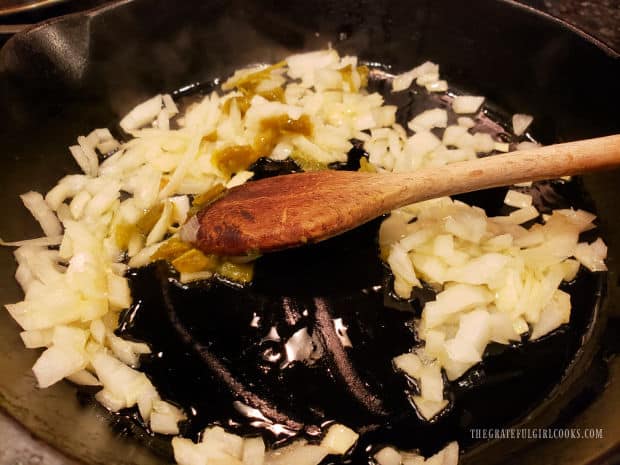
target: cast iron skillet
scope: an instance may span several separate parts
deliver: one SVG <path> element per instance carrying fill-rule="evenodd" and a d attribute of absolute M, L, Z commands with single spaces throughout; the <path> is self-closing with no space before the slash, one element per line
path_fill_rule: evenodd
<path fill-rule="evenodd" d="M 535 132 L 545 144 L 620 132 L 617 118 L 619 65 L 618 55 L 595 40 L 553 18 L 509 1 L 386 1 L 382 2 L 318 0 L 313 2 L 186 0 L 177 3 L 164 0 L 125 0 L 91 12 L 50 22 L 14 37 L 0 52 L 0 99 L 4 113 L 0 132 L 5 166 L 0 175 L 4 204 L 4 219 L 0 233 L 5 240 L 37 235 L 37 227 L 20 206 L 17 195 L 33 188 L 46 192 L 63 174 L 77 171 L 65 148 L 79 135 L 95 127 L 107 126 L 146 97 L 230 74 L 232 70 L 256 62 L 273 62 L 290 53 L 323 47 L 329 42 L 343 53 L 358 54 L 364 61 L 390 65 L 396 73 L 427 59 L 438 62 L 449 81 L 481 93 L 508 111 L 520 111 L 537 115 Z M 528 425 L 545 425 L 558 421 L 606 428 L 606 438 L 597 442 L 583 441 L 569 448 L 548 442 L 524 451 L 520 441 L 492 442 L 466 456 L 463 463 L 507 463 L 509 455 L 520 463 L 544 463 L 552 459 L 570 463 L 584 463 L 610 453 L 617 441 L 618 425 L 610 413 L 618 401 L 619 366 L 617 360 L 610 364 L 609 386 L 595 399 L 573 394 L 605 383 L 600 367 L 603 331 L 618 313 L 618 287 L 617 269 L 620 234 L 616 201 L 618 173 L 587 177 L 584 181 L 598 209 L 602 231 L 610 247 L 608 296 L 561 385 L 525 420 Z M 144 464 L 164 463 L 144 445 L 157 447 L 157 441 L 143 436 L 139 442 L 124 426 L 95 405 L 79 403 L 74 387 L 65 382 L 45 390 L 37 390 L 30 369 L 38 353 L 23 349 L 17 326 L 4 311 L 0 315 L 0 405 L 35 434 L 68 454 L 92 464 Z M 14 264 L 9 249 L 0 249 L 1 299 L 4 304 L 22 299 L 13 278 Z M 519 448 L 519 455 L 509 454 Z"/>

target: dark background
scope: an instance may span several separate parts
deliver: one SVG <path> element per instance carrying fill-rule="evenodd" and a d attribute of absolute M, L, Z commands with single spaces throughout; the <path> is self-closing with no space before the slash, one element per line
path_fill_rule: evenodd
<path fill-rule="evenodd" d="M 606 43 L 613 48 L 620 51 L 620 0 L 518 0 L 519 2 L 549 13 L 577 26 Z M 11 30 L 17 25 L 32 24 L 59 15 L 89 9 L 109 2 L 111 0 L 73 0 L 38 10 L 32 10 L 26 13 L 16 14 L 6 17 L 0 17 L 0 45 L 6 41 L 10 34 L 2 31 Z M 0 11 L 2 8 L 2 2 L 0 2 Z"/>
<path fill-rule="evenodd" d="M 524 0 L 520 2 L 554 15 L 582 29 L 613 48 L 620 51 L 620 0 Z M 78 465 L 78 463 L 62 456 L 57 452 L 39 441 L 32 438 L 30 434 L 11 419 L 0 413 L 0 465 Z M 59 15 L 88 9 L 108 2 L 101 0 L 74 0 L 58 5 L 7 16 L 0 16 L 0 45 L 3 45 L 14 32 L 28 25 Z M 615 459 L 610 457 L 609 465 L 613 464 Z M 0 11 L 2 6 L 0 1 Z"/>

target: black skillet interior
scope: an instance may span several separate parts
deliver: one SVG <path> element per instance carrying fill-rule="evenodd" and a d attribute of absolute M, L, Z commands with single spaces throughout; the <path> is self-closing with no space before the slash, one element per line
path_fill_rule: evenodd
<path fill-rule="evenodd" d="M 85 15 L 73 16 L 35 28 L 12 39 L 0 53 L 0 97 L 5 115 L 0 130 L 6 167 L 0 175 L 6 214 L 0 233 L 7 240 L 36 235 L 37 228 L 20 206 L 17 195 L 31 189 L 46 191 L 63 175 L 77 170 L 66 149 L 78 135 L 115 121 L 134 105 L 152 94 L 172 91 L 197 82 L 207 82 L 253 62 L 274 62 L 290 53 L 333 45 L 341 52 L 356 54 L 366 62 L 387 65 L 396 73 L 427 59 L 438 62 L 449 81 L 488 97 L 508 112 L 519 111 L 536 115 L 535 134 L 545 143 L 611 134 L 620 130 L 616 115 L 620 102 L 615 88 L 620 75 L 618 58 L 560 23 L 511 2 L 484 0 L 474 2 L 444 1 L 342 1 L 288 2 L 273 0 L 251 2 L 138 0 L 121 2 Z M 162 462 L 140 442 L 157 449 L 161 442 L 144 435 L 138 442 L 123 422 L 116 422 L 96 406 L 77 402 L 74 388 L 64 383 L 45 390 L 36 390 L 30 369 L 37 353 L 23 349 L 17 328 L 6 313 L 0 313 L 0 404 L 36 434 L 62 450 L 91 464 L 137 464 Z M 596 325 L 590 328 L 584 345 L 553 402 L 548 402 L 529 416 L 530 424 L 544 424 L 556 419 L 566 402 L 561 394 L 578 384 L 599 347 L 599 338 L 606 316 L 616 314 L 618 246 L 620 230 L 614 203 L 618 174 L 605 174 L 585 179 L 601 217 L 601 224 L 610 248 L 609 298 Z M 4 304 L 21 299 L 13 279 L 14 265 L 9 250 L 0 250 L 2 300 Z M 495 463 L 517 445 L 501 443 L 487 446 L 484 462 Z M 480 453 L 470 459 L 481 464 Z"/>

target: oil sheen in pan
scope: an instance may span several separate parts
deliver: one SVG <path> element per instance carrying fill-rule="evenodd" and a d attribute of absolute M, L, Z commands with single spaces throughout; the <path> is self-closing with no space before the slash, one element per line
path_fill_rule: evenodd
<path fill-rule="evenodd" d="M 454 439 L 465 449 L 477 446 L 469 429 L 508 426 L 540 404 L 561 378 L 579 348 L 602 292 L 602 276 L 581 271 L 574 282 L 562 286 L 570 294 L 573 308 L 569 325 L 532 344 L 507 346 L 490 344 L 482 362 L 449 386 L 450 409 L 430 424 L 419 419 L 406 394 L 414 389 L 403 375 L 393 371 L 391 359 L 417 344 L 411 321 L 434 295 L 430 288 L 417 293 L 411 301 L 400 301 L 391 294 L 391 273 L 378 257 L 377 235 L 381 218 L 348 233 L 316 245 L 266 255 L 256 262 L 254 283 L 245 287 L 218 280 L 191 285 L 180 285 L 168 265 L 160 263 L 129 272 L 134 305 L 124 313 L 117 334 L 149 343 L 153 353 L 142 358 L 141 369 L 150 377 L 162 397 L 183 407 L 190 417 L 182 427 L 182 434 L 196 439 L 203 428 L 217 423 L 241 435 L 262 435 L 272 447 L 298 437 L 317 438 L 331 421 L 345 424 L 362 433 L 357 449 L 345 461 L 355 464 L 368 463 L 368 450 L 388 443 L 403 449 L 419 449 L 427 455 Z M 536 207 L 544 213 L 554 208 L 594 208 L 578 181 L 537 182 L 530 190 Z M 371 89 L 383 93 L 388 104 L 398 105 L 397 120 L 404 122 L 425 109 L 447 104 L 440 96 L 416 91 L 391 94 L 380 73 L 372 73 Z M 484 208 L 490 216 L 509 212 L 504 203 L 505 187 L 458 196 L 463 201 Z M 501 123 L 506 115 L 487 112 L 477 122 L 477 130 L 491 133 L 508 142 L 515 142 Z M 277 162 L 261 159 L 252 168 L 258 178 L 300 171 L 292 161 Z M 116 415 L 114 423 L 148 438 L 133 411 Z M 363 151 L 359 145 L 350 152 L 348 162 L 332 168 L 357 170 Z M 163 454 L 171 452 L 167 442 L 147 438 L 146 443 Z M 190 98 L 214 87 L 208 84 L 189 90 Z M 339 463 L 331 455 L 324 463 Z"/>

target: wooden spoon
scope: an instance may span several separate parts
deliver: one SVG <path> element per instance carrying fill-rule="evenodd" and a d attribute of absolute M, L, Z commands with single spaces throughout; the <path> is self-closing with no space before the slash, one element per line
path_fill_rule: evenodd
<path fill-rule="evenodd" d="M 514 152 L 410 172 L 385 174 L 347 171 L 319 171 L 279 176 L 248 183 L 232 189 L 222 198 L 207 206 L 183 226 L 180 236 L 207 253 L 232 256 L 250 253 L 274 251 L 320 241 L 340 234 L 394 209 L 412 203 L 439 197 L 528 181 L 548 179 L 606 169 L 620 165 L 620 135 L 604 137 L 560 144 Z"/>

